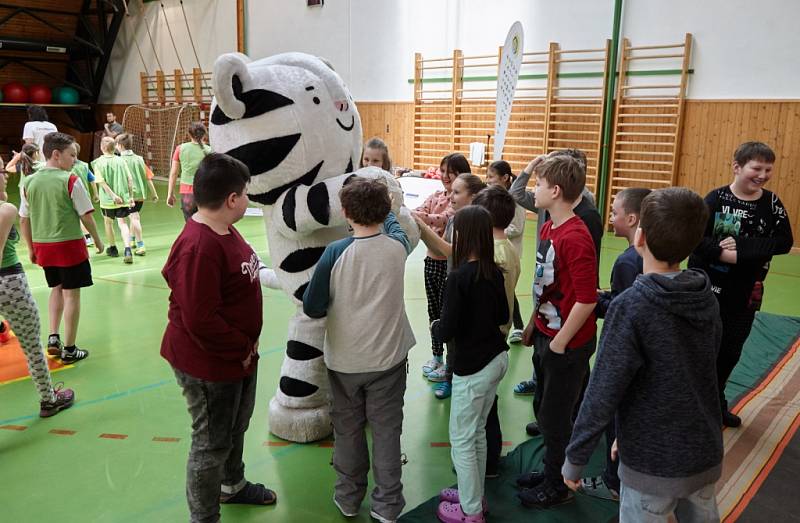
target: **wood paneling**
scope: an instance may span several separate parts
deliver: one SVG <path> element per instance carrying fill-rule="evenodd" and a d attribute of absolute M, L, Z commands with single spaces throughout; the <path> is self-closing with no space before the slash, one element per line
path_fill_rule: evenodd
<path fill-rule="evenodd" d="M 363 138 L 365 142 L 373 137 L 378 137 L 388 144 L 391 160 L 394 166 L 411 168 L 413 161 L 413 126 L 414 106 L 413 102 L 356 102 L 361 118 L 363 131 Z"/>

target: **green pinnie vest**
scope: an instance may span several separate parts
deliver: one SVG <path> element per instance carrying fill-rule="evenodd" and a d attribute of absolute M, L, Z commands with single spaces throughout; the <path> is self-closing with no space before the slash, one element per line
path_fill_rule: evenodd
<path fill-rule="evenodd" d="M 112 191 L 123 200 L 123 204 L 116 204 L 113 200 L 102 187 L 98 187 L 101 208 L 108 209 L 127 207 L 132 195 L 130 194 L 127 176 L 129 171 L 125 162 L 122 158 L 115 155 L 105 154 L 97 158 L 92 163 L 92 167 L 97 182 L 104 181 L 108 184 Z"/>
<path fill-rule="evenodd" d="M 20 263 L 19 258 L 17 254 L 16 247 L 19 242 L 20 236 L 14 225 L 12 225 L 2 254 L 2 260 L 0 263 L 0 269 L 4 269 L 15 266 Z M 0 200 L 0 205 L 3 205 L 4 201 Z"/>
<path fill-rule="evenodd" d="M 89 174 L 89 165 L 85 162 L 76 159 L 71 172 L 79 177 L 83 183 L 88 193 L 89 187 L 88 172 Z"/>
<path fill-rule="evenodd" d="M 209 146 L 203 143 L 202 145 L 192 142 L 187 142 L 180 145 L 180 149 L 179 158 L 181 169 L 180 183 L 184 185 L 193 185 L 194 177 L 200 163 L 206 155 L 213 151 Z"/>
<path fill-rule="evenodd" d="M 82 239 L 83 235 L 80 226 L 80 219 L 74 207 L 69 192 L 69 179 L 74 174 L 56 168 L 44 167 L 33 176 L 24 177 L 22 184 L 28 204 L 30 221 L 33 241 L 37 243 L 54 243 Z"/>
<path fill-rule="evenodd" d="M 132 177 L 132 184 L 134 193 L 132 198 L 136 201 L 144 201 L 148 196 L 148 188 L 146 171 L 146 167 L 143 158 L 135 153 L 131 150 L 126 150 L 120 153 L 120 158 L 125 162 L 129 169 Z"/>

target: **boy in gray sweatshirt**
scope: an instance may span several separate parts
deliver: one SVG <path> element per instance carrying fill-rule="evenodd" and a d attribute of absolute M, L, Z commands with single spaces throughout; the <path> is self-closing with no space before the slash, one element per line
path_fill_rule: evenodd
<path fill-rule="evenodd" d="M 673 513 L 681 523 L 719 521 L 713 484 L 720 478 L 723 453 L 720 406 L 716 385 L 716 360 L 721 337 L 719 310 L 706 274 L 698 270 L 680 270 L 679 263 L 690 254 L 702 238 L 708 211 L 701 197 L 687 189 L 671 188 L 655 191 L 644 199 L 634 245 L 643 258 L 644 274 L 638 277 L 632 287 L 620 294 L 609 307 L 588 389 L 575 424 L 562 471 L 565 483 L 574 490 L 580 486 L 581 473 L 608 423 L 616 414 L 619 473 L 621 481 L 620 522 L 666 522 Z"/>

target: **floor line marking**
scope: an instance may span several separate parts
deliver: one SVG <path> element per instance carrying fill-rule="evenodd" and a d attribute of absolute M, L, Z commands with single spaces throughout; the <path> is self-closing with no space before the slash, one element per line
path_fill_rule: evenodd
<path fill-rule="evenodd" d="M 52 430 L 48 431 L 50 434 L 61 435 L 71 436 L 77 433 L 73 430 L 63 429 L 50 429 Z"/>
<path fill-rule="evenodd" d="M 107 433 L 103 433 L 98 436 L 100 438 L 108 439 L 123 440 L 128 438 L 128 435 L 124 434 Z"/>

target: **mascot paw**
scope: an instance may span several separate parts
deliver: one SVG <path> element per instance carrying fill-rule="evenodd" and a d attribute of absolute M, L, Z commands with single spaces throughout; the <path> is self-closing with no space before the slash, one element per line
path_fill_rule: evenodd
<path fill-rule="evenodd" d="M 273 396 L 269 405 L 269 429 L 271 433 L 283 439 L 299 443 L 313 442 L 328 437 L 333 431 L 330 415 L 330 407 L 326 405 L 320 407 L 305 409 L 294 409 L 283 406 Z"/>
<path fill-rule="evenodd" d="M 259 270 L 259 276 L 260 282 L 263 287 L 271 289 L 280 290 L 281 288 L 279 281 L 276 274 L 274 270 L 262 265 Z"/>

